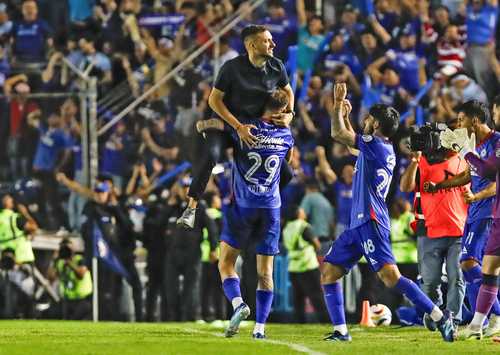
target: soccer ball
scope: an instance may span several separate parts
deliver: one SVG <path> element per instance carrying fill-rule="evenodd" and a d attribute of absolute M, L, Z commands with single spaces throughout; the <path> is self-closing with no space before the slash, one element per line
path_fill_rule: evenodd
<path fill-rule="evenodd" d="M 382 304 L 376 304 L 370 306 L 370 314 L 372 322 L 377 326 L 387 326 L 391 324 L 392 318 L 392 313 L 390 309 L 386 306 Z"/>

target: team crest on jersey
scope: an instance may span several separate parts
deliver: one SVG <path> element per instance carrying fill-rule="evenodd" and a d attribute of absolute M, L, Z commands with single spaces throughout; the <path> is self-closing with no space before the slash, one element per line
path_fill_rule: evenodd
<path fill-rule="evenodd" d="M 480 154 L 481 158 L 485 158 L 487 153 L 485 149 L 484 149 L 482 150 L 481 150 Z"/>
<path fill-rule="evenodd" d="M 368 143 L 372 141 L 373 140 L 373 136 L 369 135 L 362 135 L 362 138 L 364 142 Z"/>

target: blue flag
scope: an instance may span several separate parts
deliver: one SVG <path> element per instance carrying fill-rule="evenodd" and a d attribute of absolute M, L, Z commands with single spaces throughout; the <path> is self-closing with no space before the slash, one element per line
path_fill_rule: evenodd
<path fill-rule="evenodd" d="M 98 258 L 104 262 L 111 270 L 119 274 L 128 279 L 129 275 L 126 270 L 110 248 L 108 244 L 103 237 L 102 232 L 97 223 L 94 223 L 93 236 L 93 254 Z"/>

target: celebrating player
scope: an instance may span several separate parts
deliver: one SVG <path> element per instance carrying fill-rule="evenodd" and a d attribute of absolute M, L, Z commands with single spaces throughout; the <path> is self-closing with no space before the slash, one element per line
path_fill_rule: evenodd
<path fill-rule="evenodd" d="M 333 104 L 330 108 L 332 127 L 331 135 L 335 140 L 359 151 L 355 169 L 356 171 L 353 184 L 353 205 L 351 211 L 351 223 L 349 229 L 342 233 L 334 243 L 325 257 L 325 262 L 322 272 L 322 282 L 325 300 L 335 331 L 324 340 L 333 341 L 351 341 L 345 319 L 343 295 L 339 279 L 355 265 L 361 257 L 365 257 L 372 270 L 376 272 L 387 287 L 394 288 L 403 294 L 435 321 L 445 341 L 452 342 L 455 337 L 455 329 L 450 311 L 443 313 L 419 288 L 415 283 L 400 274 L 391 249 L 389 216 L 385 200 L 392 177 L 395 164 L 395 156 L 393 146 L 389 139 L 397 130 L 399 123 L 399 114 L 394 108 L 381 104 L 377 104 L 371 107 L 368 115 L 364 121 L 363 135 L 356 134 L 344 120 L 344 113 L 347 91 L 345 83 L 339 83 L 334 86 Z"/>
<path fill-rule="evenodd" d="M 252 148 L 240 142 L 237 132 L 233 131 L 232 136 L 235 143 L 233 174 L 233 186 L 234 200 L 227 212 L 221 236 L 221 244 L 219 268 L 225 295 L 233 305 L 234 312 L 225 336 L 230 337 L 237 333 L 240 322 L 250 314 L 250 310 L 241 297 L 239 279 L 235 269 L 236 260 L 240 252 L 252 239 L 256 239 L 258 285 L 256 293 L 256 323 L 252 337 L 260 339 L 265 337 L 264 325 L 270 312 L 273 298 L 273 258 L 278 252 L 278 244 L 280 233 L 280 212 L 281 202 L 279 190 L 280 167 L 294 145 L 290 129 L 268 123 L 274 113 L 284 112 L 289 102 L 287 92 L 278 88 L 269 97 L 263 119 L 243 119 L 244 124 L 250 125 L 256 141 Z"/>
<path fill-rule="evenodd" d="M 500 173 L 500 139 L 495 143 L 494 153 L 485 159 L 477 156 L 475 152 L 476 144 L 475 134 L 467 135 L 461 135 L 457 132 L 449 131 L 441 133 L 441 144 L 460 153 L 464 157 L 471 167 L 471 170 L 480 176 L 496 182 L 496 197 L 494 209 L 493 221 L 484 252 L 482 267 L 482 281 L 476 301 L 476 308 L 473 319 L 469 325 L 461 334 L 461 338 L 468 339 L 481 339 L 483 335 L 482 330 L 485 321 L 493 306 L 497 302 L 500 280 Z"/>
<path fill-rule="evenodd" d="M 464 194 L 465 201 L 470 204 L 462 241 L 461 265 L 466 282 L 466 291 L 472 313 L 476 308 L 476 300 L 482 280 L 481 267 L 486 242 L 489 235 L 492 222 L 492 209 L 496 188 L 496 183 L 471 171 L 470 167 L 462 173 L 436 184 L 424 183 L 424 189 L 429 192 L 460 186 L 471 183 L 471 189 Z M 469 136 L 474 133 L 480 143 L 475 146 L 475 152 L 484 159 L 494 153 L 495 145 L 500 139 L 500 133 L 494 131 L 488 125 L 490 118 L 489 110 L 485 104 L 472 99 L 461 106 L 458 113 L 458 128 L 466 129 Z M 485 332 L 485 336 L 492 336 L 500 331 L 500 305 L 497 300 L 492 309 L 492 315 L 489 321 L 488 327 Z"/>
<path fill-rule="evenodd" d="M 285 67 L 281 61 L 273 56 L 274 43 L 270 32 L 266 27 L 258 25 L 249 25 L 242 30 L 241 36 L 248 55 L 241 55 L 227 62 L 222 66 L 209 98 L 209 104 L 212 110 L 230 126 L 234 129 L 238 136 L 240 141 L 248 145 L 254 144 L 256 140 L 249 125 L 243 124 L 238 119 L 261 117 L 264 110 L 264 103 L 271 92 L 277 88 L 282 88 L 289 97 L 287 109 L 270 117 L 271 122 L 286 128 L 294 116 L 293 110 L 294 102 L 293 91 L 289 83 Z M 198 201 L 205 189 L 215 164 L 221 161 L 225 150 L 228 145 L 228 138 L 226 134 L 215 129 L 221 123 L 220 119 L 212 119 L 200 122 L 205 129 L 204 135 L 207 147 L 197 166 L 189 192 L 189 199 L 188 206 L 177 222 L 187 228 L 193 228 Z M 292 179 L 292 172 L 285 162 L 280 173 L 282 186 Z"/>

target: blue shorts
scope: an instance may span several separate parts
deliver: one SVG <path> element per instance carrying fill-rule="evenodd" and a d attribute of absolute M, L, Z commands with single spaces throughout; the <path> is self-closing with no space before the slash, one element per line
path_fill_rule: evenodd
<path fill-rule="evenodd" d="M 485 246 L 489 236 L 492 223 L 492 219 L 488 218 L 478 220 L 471 223 L 466 223 L 462 240 L 462 248 L 461 253 L 460 262 L 472 259 L 481 264 L 483 258 Z"/>
<path fill-rule="evenodd" d="M 390 231 L 381 227 L 374 221 L 369 221 L 353 229 L 345 230 L 333 243 L 324 260 L 331 264 L 343 267 L 347 272 L 357 263 L 363 255 L 373 271 L 377 272 L 386 264 L 396 264 L 391 248 Z"/>
<path fill-rule="evenodd" d="M 227 210 L 220 239 L 232 247 L 238 249 L 242 249 L 255 245 L 255 250 L 258 255 L 275 255 L 279 253 L 280 223 L 280 208 L 247 208 L 241 207 L 233 203 Z"/>

